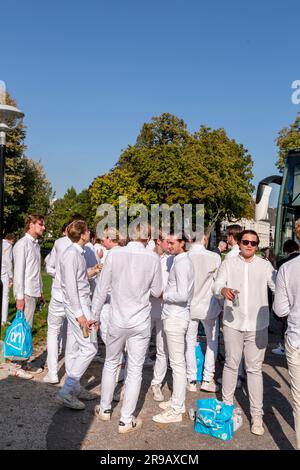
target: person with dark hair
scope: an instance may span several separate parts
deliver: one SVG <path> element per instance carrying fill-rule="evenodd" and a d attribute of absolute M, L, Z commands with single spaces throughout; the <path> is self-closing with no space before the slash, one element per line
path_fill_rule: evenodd
<path fill-rule="evenodd" d="M 16 240 L 15 234 L 7 234 L 2 242 L 2 259 L 1 276 L 3 292 L 2 303 L 2 316 L 1 323 L 4 325 L 7 321 L 9 301 L 9 290 L 13 284 L 13 246 Z"/>
<path fill-rule="evenodd" d="M 233 257 L 238 256 L 238 255 L 240 251 L 239 247 L 239 243 L 240 235 L 242 231 L 242 227 L 238 224 L 231 224 L 233 225 L 228 225 L 226 229 L 227 237 L 227 243 L 230 250 L 226 255 L 225 258 L 226 259 Z"/>
<path fill-rule="evenodd" d="M 187 377 L 185 355 L 185 340 L 190 320 L 190 305 L 193 297 L 194 287 L 194 268 L 191 260 L 186 252 L 186 239 L 183 235 L 171 234 L 168 238 L 168 250 L 171 255 L 174 255 L 174 260 L 169 274 L 167 286 L 163 294 L 163 305 L 162 314 L 163 326 L 166 337 L 170 363 L 173 379 L 173 392 L 170 400 L 161 402 L 159 405 L 164 411 L 152 418 L 156 423 L 173 423 L 182 421 L 182 415 L 185 411 L 185 402 L 187 381 Z"/>
<path fill-rule="evenodd" d="M 81 410 L 85 408 L 85 404 L 80 400 L 92 400 L 98 397 L 97 395 L 88 391 L 80 385 L 81 378 L 90 364 L 97 351 L 97 341 L 92 342 L 89 337 L 89 332 L 93 324 L 98 330 L 98 322 L 92 317 L 91 308 L 90 287 L 87 272 L 87 268 L 83 250 L 84 246 L 89 240 L 89 231 L 86 222 L 81 220 L 75 220 L 67 228 L 68 237 L 72 243 L 63 253 L 59 260 L 61 280 L 61 287 L 63 299 L 63 304 L 68 322 L 68 329 L 65 360 L 66 375 L 67 375 L 64 385 L 56 395 L 56 401 L 62 405 L 72 409 Z"/>
<path fill-rule="evenodd" d="M 285 348 L 289 374 L 290 378 L 292 399 L 296 436 L 296 447 L 300 451 L 300 275 L 300 257 L 298 256 L 293 259 L 283 264 L 279 270 L 276 281 L 276 286 L 274 303 L 273 307 L 276 315 L 283 318 L 287 318 L 287 329 L 285 335 Z M 297 238 L 300 242 L 300 218 L 295 222 L 295 230 Z"/>
<path fill-rule="evenodd" d="M 291 239 L 285 241 L 283 247 L 283 251 L 286 256 L 277 262 L 277 270 L 279 271 L 280 267 L 286 263 L 289 262 L 295 258 L 300 254 L 299 250 L 299 246 L 297 242 Z M 287 317 L 278 318 L 275 311 L 276 318 L 281 322 L 281 341 L 277 348 L 272 349 L 272 353 L 279 355 L 285 355 L 285 350 L 284 343 L 285 335 L 287 328 Z"/>
<path fill-rule="evenodd" d="M 42 236 L 45 230 L 44 216 L 33 214 L 26 217 L 25 224 L 26 233 L 15 245 L 13 250 L 14 268 L 14 277 L 13 282 L 14 294 L 16 301 L 16 308 L 24 312 L 25 318 L 32 329 L 35 310 L 38 300 L 43 299 L 41 271 L 41 262 L 40 247 L 37 239 Z M 35 369 L 28 364 L 24 363 L 23 365 L 28 371 L 22 369 L 16 370 L 14 375 L 26 379 L 32 379 L 32 373 L 41 373 L 42 369 Z"/>
<path fill-rule="evenodd" d="M 243 353 L 244 355 L 250 403 L 251 423 L 251 433 L 258 435 L 264 435 L 263 416 L 263 388 L 262 367 L 268 340 L 269 311 L 268 302 L 268 285 L 273 292 L 275 288 L 274 279 L 275 272 L 271 263 L 255 255 L 259 242 L 259 238 L 256 232 L 252 230 L 243 230 L 240 235 L 240 253 L 237 257 L 229 258 L 222 263 L 218 273 L 214 288 L 214 294 L 224 298 L 223 332 L 225 347 L 225 361 L 222 384 L 222 396 L 224 403 L 233 404 L 234 394 L 237 382 L 238 369 Z"/>

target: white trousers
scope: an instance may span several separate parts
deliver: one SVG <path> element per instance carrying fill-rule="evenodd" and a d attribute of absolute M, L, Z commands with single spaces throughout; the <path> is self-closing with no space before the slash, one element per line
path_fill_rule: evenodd
<path fill-rule="evenodd" d="M 168 318 L 163 321 L 163 325 L 166 336 L 167 344 L 169 355 L 170 365 L 172 369 L 173 385 L 173 391 L 171 399 L 172 408 L 175 412 L 180 413 L 185 403 L 186 391 L 186 383 L 187 377 L 186 373 L 185 350 L 185 338 L 189 323 L 189 321 L 176 318 Z"/>
<path fill-rule="evenodd" d="M 203 376 L 203 381 L 207 381 L 209 382 L 214 378 L 215 370 L 215 366 L 218 350 L 218 317 L 211 319 L 206 319 L 202 320 L 194 319 L 190 321 L 186 336 L 186 354 L 187 374 L 187 378 L 189 381 L 193 381 L 197 379 L 197 367 L 195 351 L 197 340 L 199 321 L 202 323 L 205 331 L 206 339 L 206 349 Z"/>
<path fill-rule="evenodd" d="M 120 360 L 120 356 L 126 344 L 127 356 L 127 375 L 125 381 L 125 389 L 121 412 L 121 420 L 126 424 L 131 423 L 137 403 L 141 386 L 143 365 L 150 340 L 150 332 L 151 324 L 149 319 L 148 325 L 143 324 L 134 328 L 123 329 L 111 324 L 108 327 L 106 345 L 106 357 L 102 375 L 101 388 L 101 397 L 100 406 L 102 410 L 110 409 L 114 391 L 117 371 Z"/>
<path fill-rule="evenodd" d="M 97 351 L 97 343 L 91 343 L 89 338 L 84 338 L 82 330 L 79 325 L 74 314 L 64 305 L 68 322 L 66 350 L 65 357 L 65 365 L 67 377 L 63 388 L 66 392 L 71 393 L 69 392 L 79 393 L 80 387 L 80 380 L 90 364 Z M 88 320 L 91 318 L 90 305 L 82 305 L 82 309 L 83 313 Z"/>
<path fill-rule="evenodd" d="M 9 278 L 8 274 L 5 274 L 1 276 L 1 277 L 3 288 L 2 308 L 2 318 L 1 323 L 4 324 L 7 322 L 8 313 L 9 301 L 9 286 L 8 288 L 9 282 Z"/>
<path fill-rule="evenodd" d="M 159 318 L 151 318 L 151 332 L 155 326 L 156 332 L 156 359 L 154 367 L 153 378 L 151 385 L 161 385 L 165 377 L 167 370 L 167 357 L 168 359 L 167 343 L 165 335 L 163 328 L 163 321 Z"/>
<path fill-rule="evenodd" d="M 53 376 L 57 375 L 58 371 L 58 345 L 60 336 L 62 333 L 64 323 L 66 315 L 63 303 L 55 298 L 51 297 L 48 312 L 48 321 L 47 344 L 47 362 L 49 374 Z"/>
<path fill-rule="evenodd" d="M 293 407 L 293 411 L 295 426 L 296 435 L 297 449 L 300 450 L 300 350 L 293 347 L 289 341 L 287 334 L 285 337 L 285 342 L 286 356 L 288 367 L 289 374 L 290 378 L 292 399 Z"/>
<path fill-rule="evenodd" d="M 245 365 L 247 376 L 247 382 L 250 405 L 250 413 L 252 417 L 263 415 L 263 383 L 262 370 L 263 362 L 268 341 L 268 328 L 261 330 L 243 332 L 224 325 L 223 332 L 225 347 L 225 361 L 222 382 L 222 393 L 223 401 L 228 404 L 233 404 L 233 400 L 237 382 L 239 365 L 241 361 L 244 352 Z"/>

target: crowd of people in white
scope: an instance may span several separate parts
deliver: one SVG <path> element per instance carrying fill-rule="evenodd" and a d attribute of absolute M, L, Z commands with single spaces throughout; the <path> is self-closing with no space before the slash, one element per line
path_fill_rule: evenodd
<path fill-rule="evenodd" d="M 118 429 L 120 433 L 134 432 L 142 426 L 142 420 L 134 415 L 141 387 L 143 367 L 153 329 L 156 337 L 156 358 L 151 385 L 153 399 L 159 403 L 160 412 L 151 418 L 158 423 L 181 423 L 185 407 L 186 391 L 198 392 L 195 349 L 200 322 L 204 328 L 206 339 L 204 370 L 200 390 L 212 393 L 218 392 L 219 386 L 215 378 L 215 364 L 217 359 L 221 318 L 225 349 L 225 361 L 222 379 L 222 401 L 233 405 L 235 390 L 241 379 L 246 375 L 251 417 L 251 432 L 257 435 L 264 435 L 263 412 L 263 384 L 262 367 L 267 346 L 270 311 L 268 290 L 275 294 L 273 307 L 277 317 L 287 317 L 287 328 L 285 334 L 285 350 L 290 377 L 297 443 L 300 450 L 300 258 L 296 256 L 282 265 L 277 273 L 271 262 L 257 255 L 259 240 L 257 233 L 251 230 L 243 230 L 238 226 L 228 226 L 227 241 L 230 249 L 222 263 L 220 253 L 207 250 L 208 238 L 205 233 L 200 241 L 187 240 L 183 234 L 172 233 L 167 236 L 160 232 L 158 239 L 150 240 L 151 226 L 147 227 L 147 237 L 136 231 L 135 236 L 125 242 L 116 229 L 107 228 L 96 243 L 90 241 L 90 232 L 82 216 L 75 215 L 64 227 L 63 236 L 55 241 L 52 251 L 46 258 L 46 271 L 53 277 L 52 292 L 48 312 L 47 356 L 48 373 L 43 380 L 49 383 L 58 383 L 58 361 L 60 340 L 67 322 L 65 356 L 66 380 L 56 396 L 57 403 L 79 411 L 85 408 L 84 401 L 98 397 L 80 385 L 80 380 L 97 353 L 99 334 L 105 345 L 105 359 L 101 382 L 101 401 L 95 408 L 95 414 L 100 421 L 110 421 L 112 413 L 112 403 L 121 367 L 124 374 L 124 384 L 121 395 L 122 404 Z M 2 274 L 4 288 L 3 307 L 3 322 L 7 322 L 8 288 L 13 284 L 16 308 L 23 311 L 28 322 L 32 328 L 37 300 L 42 299 L 41 260 L 38 239 L 45 229 L 43 216 L 31 215 L 26 218 L 26 234 L 13 247 L 14 237 L 8 236 L 4 243 Z M 39 371 L 27 362 L 14 368 L 12 374 L 18 377 L 31 379 Z M 173 388 L 170 400 L 165 400 L 162 387 L 169 364 L 172 371 Z M 296 237 L 300 240 L 300 219 L 295 224 Z"/>

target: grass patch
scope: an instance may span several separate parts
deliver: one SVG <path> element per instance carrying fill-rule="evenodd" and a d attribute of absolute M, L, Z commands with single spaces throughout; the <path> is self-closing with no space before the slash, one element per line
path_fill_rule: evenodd
<path fill-rule="evenodd" d="M 33 339 L 33 346 L 41 346 L 45 343 L 47 334 L 47 323 L 48 307 L 50 300 L 51 294 L 52 278 L 44 272 L 42 272 L 43 288 L 44 295 L 45 299 L 45 303 L 43 307 L 42 311 L 36 310 L 34 317 L 34 322 L 32 331 Z M 14 318 L 16 313 L 16 309 L 15 302 L 13 295 L 13 291 L 14 290 L 10 289 L 10 299 L 9 306 L 8 319 L 11 323 Z M 4 325 L 1 329 L 1 340 L 3 340 L 5 336 L 6 331 L 8 327 Z"/>

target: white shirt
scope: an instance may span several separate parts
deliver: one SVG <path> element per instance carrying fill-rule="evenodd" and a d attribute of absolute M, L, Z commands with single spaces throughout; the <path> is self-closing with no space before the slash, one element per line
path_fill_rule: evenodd
<path fill-rule="evenodd" d="M 238 256 L 240 252 L 239 244 L 235 244 L 225 256 L 224 260 L 234 257 Z"/>
<path fill-rule="evenodd" d="M 194 293 L 190 308 L 191 318 L 194 319 L 209 319 L 216 318 L 220 313 L 221 309 L 219 301 L 213 294 L 213 290 L 214 282 L 216 278 L 218 269 L 221 263 L 221 257 L 216 253 L 209 251 L 202 245 L 198 243 L 194 243 L 191 248 L 188 254 L 193 264 L 195 276 L 194 287 Z"/>
<path fill-rule="evenodd" d="M 65 250 L 72 245 L 72 241 L 66 236 L 65 236 L 56 240 L 50 253 L 45 260 L 46 266 L 46 272 L 54 278 L 52 286 L 52 294 L 56 300 L 62 301 L 61 279 L 60 262 L 61 257 Z"/>
<path fill-rule="evenodd" d="M 270 262 L 255 255 L 251 262 L 246 262 L 240 254 L 239 256 L 224 260 L 219 269 L 214 287 L 214 294 L 222 297 L 221 290 L 225 287 L 239 290 L 239 306 L 233 306 L 231 301 L 225 299 L 224 308 L 223 323 L 229 327 L 241 331 L 254 331 L 261 330 L 269 326 L 268 285 L 273 292 L 275 291 L 275 271 Z"/>
<path fill-rule="evenodd" d="M 162 277 L 160 261 L 158 255 L 146 249 L 142 243 L 138 242 L 129 242 L 127 246 L 109 252 L 93 297 L 92 312 L 95 318 L 99 318 L 103 306 L 107 298 L 107 294 L 111 291 L 111 312 L 110 323 L 121 328 L 132 328 L 142 324 L 146 326 L 150 318 L 151 305 L 149 300 L 150 294 L 156 297 L 160 297 L 162 290 Z"/>
<path fill-rule="evenodd" d="M 173 263 L 174 257 L 168 253 L 164 252 L 160 257 L 162 272 L 163 292 L 167 286 L 169 274 Z M 162 298 L 156 298 L 151 296 L 150 298 L 151 306 L 151 317 L 154 318 L 161 318 L 163 303 L 163 302 Z"/>
<path fill-rule="evenodd" d="M 14 295 L 16 300 L 24 299 L 25 295 L 36 297 L 40 297 L 42 292 L 41 265 L 40 246 L 39 248 L 38 240 L 33 238 L 32 236 L 27 233 L 15 245 L 13 249 L 14 269 L 14 278 L 13 282 L 14 288 Z"/>
<path fill-rule="evenodd" d="M 276 284 L 275 296 L 273 308 L 277 316 L 281 317 L 288 316 L 287 320 L 288 324 L 287 331 L 286 333 L 291 344 L 295 349 L 300 349 L 300 255 L 298 257 L 282 265 L 279 270 L 277 275 Z"/>
<path fill-rule="evenodd" d="M 82 304 L 89 304 L 90 294 L 90 286 L 87 274 L 87 268 L 83 250 L 78 243 L 74 243 L 65 250 L 60 259 L 61 286 L 63 294 L 63 301 L 70 311 L 74 314 L 76 318 L 83 315 Z"/>
<path fill-rule="evenodd" d="M 168 279 L 168 283 L 163 296 L 163 304 L 162 319 L 164 320 L 168 318 L 178 318 L 189 321 L 190 319 L 190 306 L 194 290 L 194 270 L 193 265 L 187 253 L 182 253 L 175 256 Z"/>
<path fill-rule="evenodd" d="M 13 278 L 13 249 L 12 245 L 8 241 L 4 239 L 2 242 L 2 261 L 1 272 L 1 276 L 8 276 L 10 280 L 11 279 Z"/>

